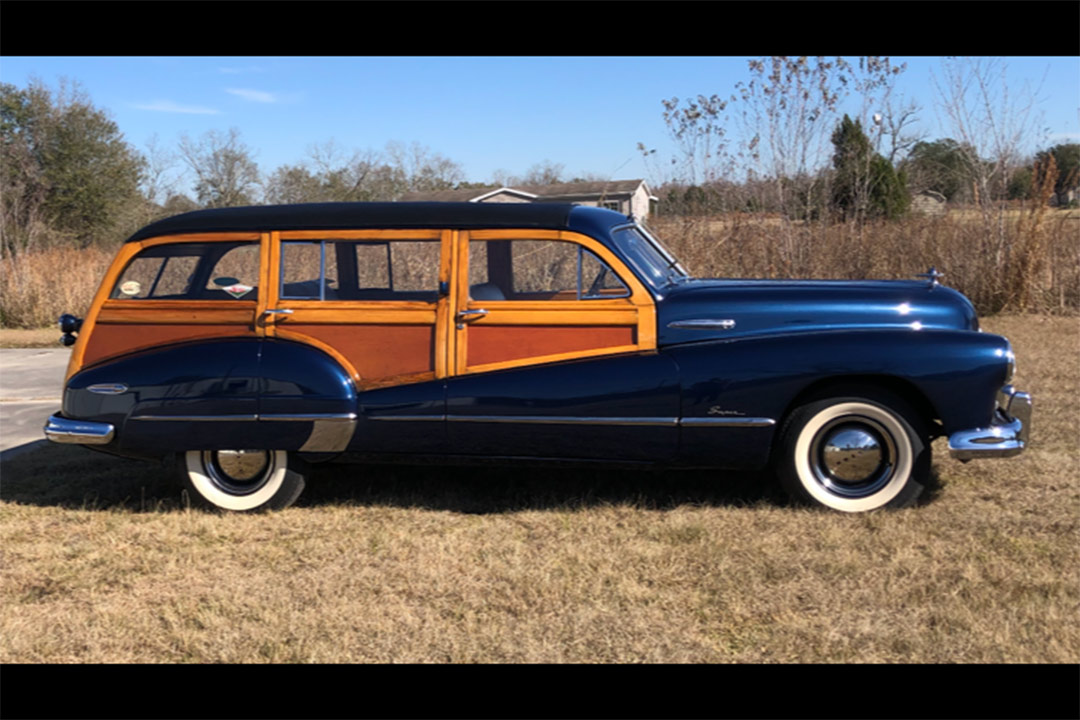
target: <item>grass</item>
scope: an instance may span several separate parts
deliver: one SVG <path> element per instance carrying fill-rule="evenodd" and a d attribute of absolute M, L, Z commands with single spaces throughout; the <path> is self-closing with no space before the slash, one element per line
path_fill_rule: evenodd
<path fill-rule="evenodd" d="M 45 347 L 52 348 L 63 347 L 58 343 L 62 332 L 55 326 L 34 329 L 12 328 L 0 328 L 0 349 L 9 348 L 41 348 Z"/>
<path fill-rule="evenodd" d="M 941 440 L 935 443 L 934 487 L 917 509 L 852 517 L 789 507 L 758 476 L 672 473 L 336 466 L 320 468 L 296 508 L 261 516 L 216 515 L 188 509 L 166 470 L 157 464 L 115 459 L 77 447 L 49 446 L 4 461 L 0 483 L 0 662 L 333 662 L 664 662 L 1075 663 L 1080 661 L 1080 593 L 1078 360 L 1080 329 L 1076 318 L 1014 316 L 985 319 L 986 330 L 1009 335 L 1019 355 L 1018 387 L 1033 393 L 1036 402 L 1032 447 L 1020 458 L 962 464 L 948 458 Z"/>

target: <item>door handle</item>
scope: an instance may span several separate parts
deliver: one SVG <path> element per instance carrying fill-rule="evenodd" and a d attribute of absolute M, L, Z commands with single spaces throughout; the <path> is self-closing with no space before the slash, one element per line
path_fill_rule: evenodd
<path fill-rule="evenodd" d="M 488 315 L 488 310 L 484 309 L 468 309 L 459 311 L 456 316 L 457 322 L 457 329 L 464 329 L 464 323 Z"/>
<path fill-rule="evenodd" d="M 293 314 L 294 310 L 292 309 L 265 309 L 262 314 L 265 315 L 289 315 Z"/>

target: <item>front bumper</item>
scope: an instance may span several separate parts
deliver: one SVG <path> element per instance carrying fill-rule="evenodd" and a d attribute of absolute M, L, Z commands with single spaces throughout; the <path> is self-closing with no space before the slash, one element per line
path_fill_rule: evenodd
<path fill-rule="evenodd" d="M 45 436 L 53 442 L 69 444 L 103 445 L 112 441 L 116 430 L 113 425 L 106 423 L 67 419 L 57 413 L 51 416 L 44 427 Z"/>
<path fill-rule="evenodd" d="M 1032 400 L 1028 393 L 1018 392 L 1010 385 L 1005 385 L 998 394 L 994 421 L 990 427 L 958 431 L 949 436 L 948 445 L 951 456 L 962 461 L 989 457 L 998 458 L 1019 455 L 1026 447 L 1030 431 Z"/>

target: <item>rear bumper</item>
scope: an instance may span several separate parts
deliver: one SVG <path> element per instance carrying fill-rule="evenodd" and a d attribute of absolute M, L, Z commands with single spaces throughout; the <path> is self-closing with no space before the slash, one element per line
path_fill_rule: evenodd
<path fill-rule="evenodd" d="M 1025 448 L 1029 439 L 1032 409 L 1032 399 L 1028 393 L 1018 392 L 1010 385 L 1006 385 L 999 391 L 994 421 L 990 427 L 958 431 L 949 436 L 948 444 L 951 457 L 964 461 L 973 459 L 991 457 L 995 458 L 1010 457 L 1020 454 Z"/>
<path fill-rule="evenodd" d="M 58 414 L 54 414 L 49 419 L 44 428 L 45 437 L 54 442 L 68 444 L 105 445 L 112 441 L 115 434 L 115 429 L 113 425 L 106 423 L 67 419 Z"/>

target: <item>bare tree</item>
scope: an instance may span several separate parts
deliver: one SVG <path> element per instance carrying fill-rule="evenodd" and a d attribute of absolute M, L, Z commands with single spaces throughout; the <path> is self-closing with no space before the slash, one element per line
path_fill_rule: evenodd
<path fill-rule="evenodd" d="M 503 168 L 498 168 L 492 172 L 490 184 L 502 187 L 508 187 L 517 184 L 518 178 L 512 174 L 507 170 Z"/>
<path fill-rule="evenodd" d="M 937 92 L 938 106 L 962 152 L 966 153 L 965 164 L 971 171 L 971 188 L 974 201 L 981 213 L 989 246 L 980 250 L 992 253 L 998 267 L 1007 262 L 1010 249 L 1006 234 L 1006 215 L 1007 189 L 1011 173 L 1020 163 L 1024 140 L 1034 138 L 1038 126 L 1037 97 L 1038 88 L 1033 89 L 1026 85 L 1017 92 L 1013 91 L 1007 81 L 1007 66 L 998 58 L 950 58 L 943 61 L 940 78 L 932 72 L 932 81 Z"/>
<path fill-rule="evenodd" d="M 527 171 L 519 183 L 527 185 L 543 185 L 556 184 L 562 182 L 562 178 L 566 167 L 560 163 L 555 163 L 545 158 L 544 162 L 533 164 Z"/>
<path fill-rule="evenodd" d="M 451 189 L 465 179 L 465 173 L 460 164 L 416 142 L 408 146 L 395 142 L 387 143 L 385 154 L 389 161 L 389 165 L 403 177 L 404 185 L 400 192 L 413 191 L 434 191 Z"/>
<path fill-rule="evenodd" d="M 198 141 L 182 134 L 178 147 L 180 156 L 195 175 L 196 179 L 194 189 L 199 203 L 204 207 L 226 207 L 252 204 L 261 178 L 251 150 L 241 141 L 239 131 L 232 127 L 226 134 L 215 130 L 206 132 Z"/>
<path fill-rule="evenodd" d="M 143 152 L 144 170 L 142 178 L 141 189 L 144 196 L 150 203 L 157 205 L 163 205 L 169 196 L 175 194 L 179 179 L 176 174 L 177 155 L 161 145 L 155 133 L 147 141 Z"/>
<path fill-rule="evenodd" d="M 881 118 L 882 134 L 888 138 L 888 152 L 886 156 L 889 162 L 895 166 L 900 161 L 904 159 L 917 144 L 924 141 L 928 136 L 927 131 L 915 129 L 923 107 L 913 100 L 907 101 L 895 98 L 890 94 L 885 97 L 882 104 Z M 884 152 L 879 141 L 878 152 Z"/>
<path fill-rule="evenodd" d="M 1018 92 L 1010 92 L 1005 63 L 995 58 L 951 58 L 944 61 L 940 79 L 932 72 L 932 80 L 937 92 L 939 109 L 943 112 L 955 138 L 974 155 L 968 159 L 973 172 L 973 195 L 977 204 L 984 209 L 992 207 L 996 198 L 993 188 L 1007 186 L 1009 172 L 1020 164 L 1023 141 L 1034 136 L 1039 118 L 1036 99 L 1037 91 L 1025 86 Z"/>

